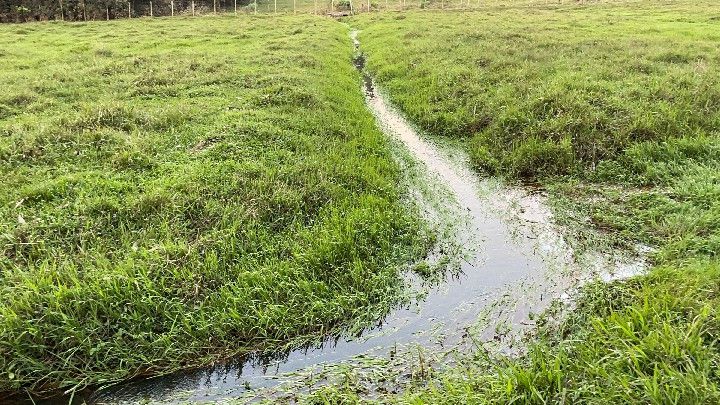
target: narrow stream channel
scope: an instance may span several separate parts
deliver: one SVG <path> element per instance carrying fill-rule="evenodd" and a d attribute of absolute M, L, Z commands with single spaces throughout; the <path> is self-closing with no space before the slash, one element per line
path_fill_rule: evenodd
<path fill-rule="evenodd" d="M 250 390 L 272 387 L 280 383 L 283 375 L 319 365 L 348 361 L 359 355 L 385 355 L 398 345 L 417 344 L 430 348 L 439 345 L 447 346 L 460 342 L 470 326 L 475 323 L 482 312 L 495 307 L 496 323 L 486 325 L 483 335 L 489 339 L 495 338 L 497 322 L 502 319 L 514 326 L 529 324 L 529 312 L 539 312 L 551 302 L 576 286 L 579 281 L 597 275 L 596 271 L 610 269 L 623 275 L 632 275 L 645 268 L 642 262 L 624 262 L 598 255 L 581 265 L 552 222 L 552 216 L 540 197 L 520 188 L 509 188 L 496 181 L 479 179 L 468 165 L 462 151 L 442 149 L 420 135 L 390 104 L 364 72 L 364 60 L 359 53 L 355 64 L 363 72 L 366 103 L 387 135 L 399 141 L 424 168 L 431 185 L 450 193 L 457 206 L 458 242 L 462 246 L 472 245 L 468 259 L 462 263 L 461 274 L 430 290 L 424 299 L 408 308 L 400 308 L 390 313 L 380 326 L 364 332 L 360 337 L 327 341 L 322 346 L 296 350 L 278 361 L 240 360 L 198 370 L 190 370 L 155 378 L 124 383 L 95 393 L 84 399 L 90 403 L 160 403 L 223 402 L 246 394 Z M 356 49 L 360 45 L 352 33 Z"/>

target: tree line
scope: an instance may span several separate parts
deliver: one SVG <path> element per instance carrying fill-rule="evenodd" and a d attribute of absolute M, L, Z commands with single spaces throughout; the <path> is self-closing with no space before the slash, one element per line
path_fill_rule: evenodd
<path fill-rule="evenodd" d="M 172 15 L 228 11 L 234 9 L 236 0 L 0 0 L 0 23 L 58 20 L 73 21 L 83 21 L 128 18 L 147 16 L 168 16 Z M 238 8 L 249 4 L 254 0 L 237 0 Z"/>

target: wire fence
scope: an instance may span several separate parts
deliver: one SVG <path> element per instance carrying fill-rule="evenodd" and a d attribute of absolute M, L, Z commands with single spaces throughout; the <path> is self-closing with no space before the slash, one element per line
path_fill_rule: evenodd
<path fill-rule="evenodd" d="M 58 20 L 71 21 L 91 21 L 146 17 L 198 16 L 218 14 L 299 13 L 346 15 L 365 12 L 388 11 L 397 11 L 413 9 L 440 9 L 451 10 L 480 8 L 499 4 L 497 0 L 128 0 L 0 0 L 0 22 L 20 22 Z M 623 0 L 517 0 L 508 2 L 532 5 L 623 2 Z"/>

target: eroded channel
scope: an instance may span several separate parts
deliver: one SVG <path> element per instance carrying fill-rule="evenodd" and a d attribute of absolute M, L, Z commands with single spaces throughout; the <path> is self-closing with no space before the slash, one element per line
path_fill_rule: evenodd
<path fill-rule="evenodd" d="M 509 187 L 494 179 L 481 179 L 472 171 L 463 152 L 454 147 L 442 147 L 422 135 L 391 105 L 364 70 L 364 61 L 355 32 L 352 33 L 357 55 L 355 63 L 363 75 L 366 104 L 385 133 L 404 147 L 420 167 L 430 193 L 436 194 L 451 212 L 454 243 L 466 249 L 458 274 L 429 289 L 426 295 L 411 306 L 398 308 L 389 314 L 378 327 L 367 330 L 358 337 L 342 337 L 329 340 L 318 346 L 295 350 L 277 360 L 240 359 L 203 369 L 186 371 L 150 379 L 119 384 L 85 397 L 88 403 L 172 403 L 221 402 L 248 397 L 248 393 L 269 389 L 292 377 L 291 373 L 352 360 L 358 356 L 377 355 L 383 356 L 403 345 L 418 345 L 430 349 L 460 344 L 473 326 L 479 329 L 479 338 L 500 341 L 498 324 L 503 323 L 518 331 L 532 324 L 529 313 L 543 311 L 551 301 L 571 292 L 580 283 L 591 278 L 635 275 L 644 269 L 643 261 L 629 261 L 591 252 L 579 256 L 566 244 L 560 230 L 553 224 L 551 211 L 544 204 L 544 197 L 523 188 Z M 485 322 L 477 323 L 484 313 Z"/>

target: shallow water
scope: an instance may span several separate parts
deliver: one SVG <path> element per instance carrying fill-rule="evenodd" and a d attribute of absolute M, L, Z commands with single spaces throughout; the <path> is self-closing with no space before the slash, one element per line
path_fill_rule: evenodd
<path fill-rule="evenodd" d="M 452 197 L 446 204 L 452 204 L 456 243 L 468 249 L 459 274 L 430 289 L 424 299 L 408 308 L 399 308 L 388 315 L 379 327 L 366 331 L 359 337 L 326 341 L 322 346 L 296 350 L 274 361 L 236 360 L 204 369 L 185 371 L 165 376 L 120 384 L 85 397 L 89 403 L 134 403 L 145 401 L 165 403 L 196 402 L 220 402 L 244 395 L 248 390 L 277 386 L 283 379 L 283 375 L 319 365 L 348 361 L 359 355 L 385 355 L 399 345 L 418 344 L 428 348 L 449 346 L 460 343 L 481 315 L 491 313 L 491 321 L 481 326 L 480 338 L 488 340 L 503 340 L 497 333 L 499 323 L 506 323 L 517 331 L 531 325 L 530 312 L 541 312 L 554 299 L 564 297 L 583 281 L 597 276 L 608 279 L 614 274 L 625 276 L 636 274 L 644 269 L 644 263 L 613 259 L 600 254 L 576 255 L 565 242 L 560 231 L 553 225 L 551 212 L 543 203 L 543 197 L 525 189 L 508 187 L 493 179 L 480 180 L 467 163 L 467 156 L 455 148 L 439 146 L 418 133 L 376 88 L 371 78 L 365 74 L 364 87 L 367 105 L 384 131 L 402 144 L 422 168 L 432 193 Z M 364 60 L 360 54 L 354 62 L 361 71 L 364 67 Z"/>

